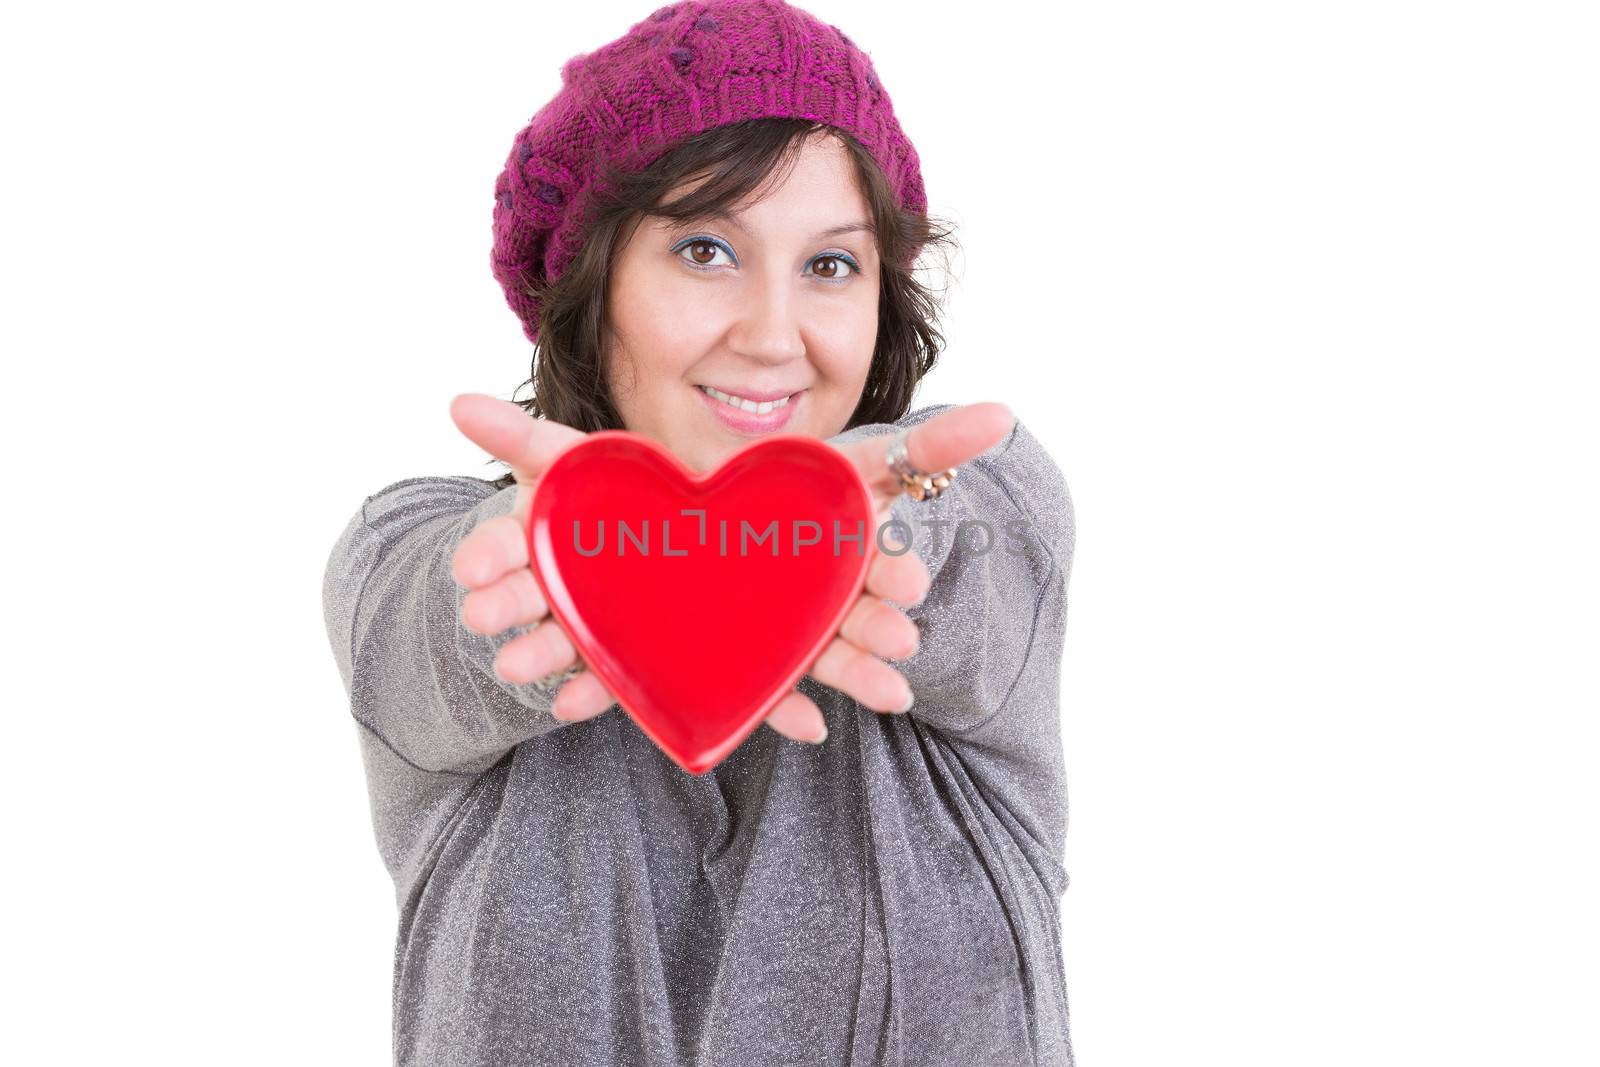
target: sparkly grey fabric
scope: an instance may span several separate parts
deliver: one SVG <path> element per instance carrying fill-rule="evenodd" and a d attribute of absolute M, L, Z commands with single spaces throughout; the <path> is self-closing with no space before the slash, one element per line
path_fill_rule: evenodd
<path fill-rule="evenodd" d="M 697 778 L 680 770 L 615 706 L 588 722 L 562 724 L 549 715 L 549 694 L 498 680 L 491 669 L 497 648 L 524 627 L 487 638 L 462 628 L 451 552 L 476 522 L 509 512 L 515 492 L 469 476 L 401 480 L 368 498 L 333 548 L 323 584 L 327 631 L 356 718 L 378 849 L 395 885 L 399 919 L 393 971 L 393 1062 L 408 1067 L 877 1065 L 1073 1065 L 1057 906 L 1069 880 L 1062 864 L 1067 815 L 1058 698 L 1074 526 L 1072 504 L 1059 469 L 1020 422 L 1008 438 L 962 469 L 952 487 L 934 501 L 897 500 L 893 514 L 916 525 L 913 545 L 935 576 L 929 597 L 908 612 L 923 633 L 919 652 L 895 664 L 911 680 L 917 701 L 909 714 L 879 714 L 807 676 L 799 686 L 822 708 L 830 732 L 821 746 L 789 741 L 763 724 L 714 770 Z M 980 528 L 949 536 L 963 518 L 990 522 L 996 541 L 986 553 Z M 852 428 L 835 442 L 894 431 L 879 424 Z M 950 405 L 914 410 L 899 425 L 915 425 Z"/>

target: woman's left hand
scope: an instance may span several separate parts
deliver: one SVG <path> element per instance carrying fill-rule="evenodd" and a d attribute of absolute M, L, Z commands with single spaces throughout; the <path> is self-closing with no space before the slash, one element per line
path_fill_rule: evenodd
<path fill-rule="evenodd" d="M 894 437 L 891 433 L 835 446 L 855 464 L 874 497 L 873 557 L 863 593 L 844 618 L 838 631 L 807 672 L 819 682 L 843 692 L 876 712 L 908 711 L 912 690 L 904 675 L 883 660 L 904 658 L 915 652 L 920 638 L 915 624 L 886 599 L 908 607 L 920 602 L 929 590 L 931 576 L 917 552 L 909 548 L 898 556 L 876 551 L 876 530 L 890 518 L 890 506 L 903 488 L 885 460 Z M 1016 418 L 1004 404 L 987 402 L 951 408 L 912 428 L 907 436 L 908 461 L 919 470 L 936 472 L 962 464 L 988 451 L 1009 434 Z M 825 718 L 815 703 L 796 688 L 780 700 L 763 721 L 782 735 L 797 741 L 818 742 L 826 736 Z M 562 718 L 576 722 L 599 714 L 611 706 L 615 698 L 587 671 L 562 688 L 569 701 Z M 886 533 L 885 542 L 899 551 L 892 530 Z"/>
<path fill-rule="evenodd" d="M 913 621 L 884 598 L 909 607 L 921 601 L 930 589 L 929 570 L 914 550 L 895 555 L 874 551 L 863 594 L 845 617 L 838 632 L 808 672 L 816 680 L 844 693 L 877 712 L 909 711 L 912 700 L 912 688 L 902 673 L 882 660 L 910 657 L 918 647 L 919 634 Z M 990 450 L 1010 433 L 1016 418 L 1004 404 L 985 402 L 949 409 L 909 430 L 906 441 L 908 462 L 916 469 L 933 473 L 956 467 Z M 876 502 L 874 532 L 890 519 L 890 506 L 904 488 L 886 461 L 894 435 L 884 435 L 835 446 L 856 464 Z M 797 689 L 783 698 L 766 717 L 766 724 L 793 740 L 816 742 L 826 737 L 825 721 L 817 704 Z M 902 543 L 888 530 L 884 542 L 898 551 Z"/>

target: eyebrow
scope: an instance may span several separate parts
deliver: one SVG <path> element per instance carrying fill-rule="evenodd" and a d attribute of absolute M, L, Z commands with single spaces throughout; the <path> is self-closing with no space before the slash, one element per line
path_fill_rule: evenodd
<path fill-rule="evenodd" d="M 818 240 L 858 231 L 876 233 L 876 227 L 868 221 L 856 221 L 837 225 L 823 230 L 812 236 L 811 240 Z M 714 211 L 705 213 L 690 219 L 684 220 L 685 225 L 701 222 L 716 221 L 726 222 L 749 235 L 750 231 L 740 222 L 739 214 L 726 211 Z"/>

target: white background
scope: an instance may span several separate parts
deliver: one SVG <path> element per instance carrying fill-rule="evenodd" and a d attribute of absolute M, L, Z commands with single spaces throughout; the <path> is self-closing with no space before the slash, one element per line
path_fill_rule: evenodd
<path fill-rule="evenodd" d="M 1597 876 L 1596 359 L 1600 356 L 1596 21 L 1585 3 L 858 3 L 804 5 L 867 48 L 922 159 L 933 210 L 957 221 L 964 249 L 949 302 L 948 350 L 918 402 L 1007 401 L 1061 463 L 1078 511 L 1063 707 L 1071 805 L 1065 939 L 1074 1039 L 1081 1065 L 1600 1064 Z M 394 901 L 372 837 L 356 735 L 322 626 L 319 586 L 327 550 L 365 495 L 402 476 L 494 472 L 447 418 L 450 397 L 469 390 L 507 397 L 528 372 L 528 348 L 487 267 L 494 180 L 518 130 L 558 87 L 561 62 L 621 35 L 652 3 L 98 5 L 13 7 L 0 30 L 5 149 L 3 213 L 7 603 L 5 1060 L 29 1064 L 387 1064 Z"/>

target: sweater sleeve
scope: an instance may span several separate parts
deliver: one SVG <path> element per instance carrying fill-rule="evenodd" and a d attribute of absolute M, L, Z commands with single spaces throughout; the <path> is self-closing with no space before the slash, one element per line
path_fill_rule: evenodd
<path fill-rule="evenodd" d="M 455 547 L 481 520 L 510 513 L 517 487 L 496 491 L 490 482 L 468 477 L 420 477 L 394 483 L 368 498 L 347 524 L 328 557 L 323 583 L 324 614 L 328 637 L 357 722 L 414 769 L 434 773 L 474 776 L 491 767 L 515 745 L 565 725 L 549 713 L 555 691 L 501 681 L 492 666 L 501 645 L 532 627 L 514 627 L 494 636 L 472 633 L 460 622 L 460 609 L 467 590 L 456 582 L 451 567 Z"/>
<path fill-rule="evenodd" d="M 1041 742 L 1060 748 L 1060 660 L 1063 652 L 1067 586 L 1075 540 L 1074 508 L 1059 467 L 1019 419 L 1005 440 L 959 468 L 955 481 L 935 499 L 918 502 L 903 493 L 891 506 L 892 517 L 907 525 L 893 530 L 923 558 L 933 580 L 924 601 L 905 610 L 922 637 L 916 654 L 892 663 L 905 674 L 915 694 L 912 717 L 948 736 L 1024 760 L 1039 758 Z M 921 423 L 953 405 L 921 407 L 896 423 L 855 426 L 830 440 L 838 443 L 885 434 Z"/>

